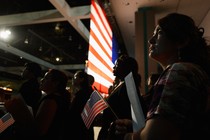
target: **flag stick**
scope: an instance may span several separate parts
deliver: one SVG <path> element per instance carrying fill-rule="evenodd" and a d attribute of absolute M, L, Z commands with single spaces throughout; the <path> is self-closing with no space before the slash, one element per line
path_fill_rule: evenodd
<path fill-rule="evenodd" d="M 112 113 L 113 113 L 117 120 L 118 119 L 119 119 L 115 112 L 114 111 L 105 99 L 104 99 L 95 86 L 94 87 L 94 88 L 99 95 L 106 103 L 110 109 Z"/>

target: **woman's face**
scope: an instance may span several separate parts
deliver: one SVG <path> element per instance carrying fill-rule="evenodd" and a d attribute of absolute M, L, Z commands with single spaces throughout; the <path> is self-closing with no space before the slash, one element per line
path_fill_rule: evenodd
<path fill-rule="evenodd" d="M 155 29 L 155 30 L 152 37 L 148 41 L 150 45 L 149 48 L 149 57 L 161 63 L 164 63 L 171 59 L 171 57 L 177 56 L 178 54 L 178 49 L 176 45 L 171 43 L 167 38 L 166 34 L 165 33 L 161 28 L 162 27 L 158 26 Z"/>
<path fill-rule="evenodd" d="M 25 67 L 22 73 L 21 72 L 21 76 L 24 78 L 27 78 L 30 72 L 29 71 L 27 68 L 28 67 Z"/>
<path fill-rule="evenodd" d="M 80 74 L 81 73 L 77 72 L 73 75 L 75 76 L 72 78 L 72 84 L 75 86 L 80 86 L 80 85 L 84 79 L 85 78 L 81 78 L 80 75 Z"/>
<path fill-rule="evenodd" d="M 113 68 L 113 75 L 119 77 L 120 77 L 121 73 L 123 73 L 123 64 L 122 60 L 117 59 Z"/>
<path fill-rule="evenodd" d="M 54 88 L 55 83 L 54 85 L 55 82 L 52 80 L 52 76 L 50 72 L 47 72 L 43 78 L 41 79 L 40 84 L 40 89 L 45 92 L 48 93 L 50 93 Z"/>

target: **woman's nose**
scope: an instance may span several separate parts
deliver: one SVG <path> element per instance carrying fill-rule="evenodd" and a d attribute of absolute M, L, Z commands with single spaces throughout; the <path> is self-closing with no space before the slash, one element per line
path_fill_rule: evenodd
<path fill-rule="evenodd" d="M 42 78 L 41 77 L 40 82 L 43 82 L 44 78 Z"/>
<path fill-rule="evenodd" d="M 155 44 L 155 36 L 152 36 L 148 41 L 149 44 Z"/>

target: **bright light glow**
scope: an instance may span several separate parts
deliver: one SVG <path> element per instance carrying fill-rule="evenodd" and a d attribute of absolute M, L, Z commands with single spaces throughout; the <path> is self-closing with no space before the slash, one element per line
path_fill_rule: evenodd
<path fill-rule="evenodd" d="M 57 62 L 61 62 L 62 61 L 60 57 L 57 57 L 55 58 Z"/>
<path fill-rule="evenodd" d="M 28 44 L 29 42 L 27 37 L 24 41 L 25 44 Z"/>
<path fill-rule="evenodd" d="M 0 32 L 0 37 L 3 39 L 8 39 L 11 34 L 11 31 L 9 30 L 4 30 Z"/>
<path fill-rule="evenodd" d="M 0 89 L 3 89 L 5 91 L 14 91 L 10 88 L 6 87 L 0 87 Z"/>

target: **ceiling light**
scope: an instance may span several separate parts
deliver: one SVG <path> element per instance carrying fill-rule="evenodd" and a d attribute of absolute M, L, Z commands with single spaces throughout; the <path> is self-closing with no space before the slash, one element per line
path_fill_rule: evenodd
<path fill-rule="evenodd" d="M 55 60 L 58 62 L 62 62 L 62 59 L 60 57 L 56 57 Z"/>
<path fill-rule="evenodd" d="M 25 44 L 28 44 L 29 42 L 27 37 L 24 41 Z"/>
<path fill-rule="evenodd" d="M 3 39 L 8 39 L 11 34 L 11 31 L 9 30 L 4 30 L 0 32 L 0 37 Z"/>
<path fill-rule="evenodd" d="M 57 23 L 55 27 L 56 32 L 57 31 L 60 30 L 60 23 Z"/>
<path fill-rule="evenodd" d="M 56 57 L 56 61 L 59 62 L 60 60 L 60 58 L 58 57 Z"/>
<path fill-rule="evenodd" d="M 40 53 L 42 50 L 42 46 L 40 46 L 39 49 Z"/>

